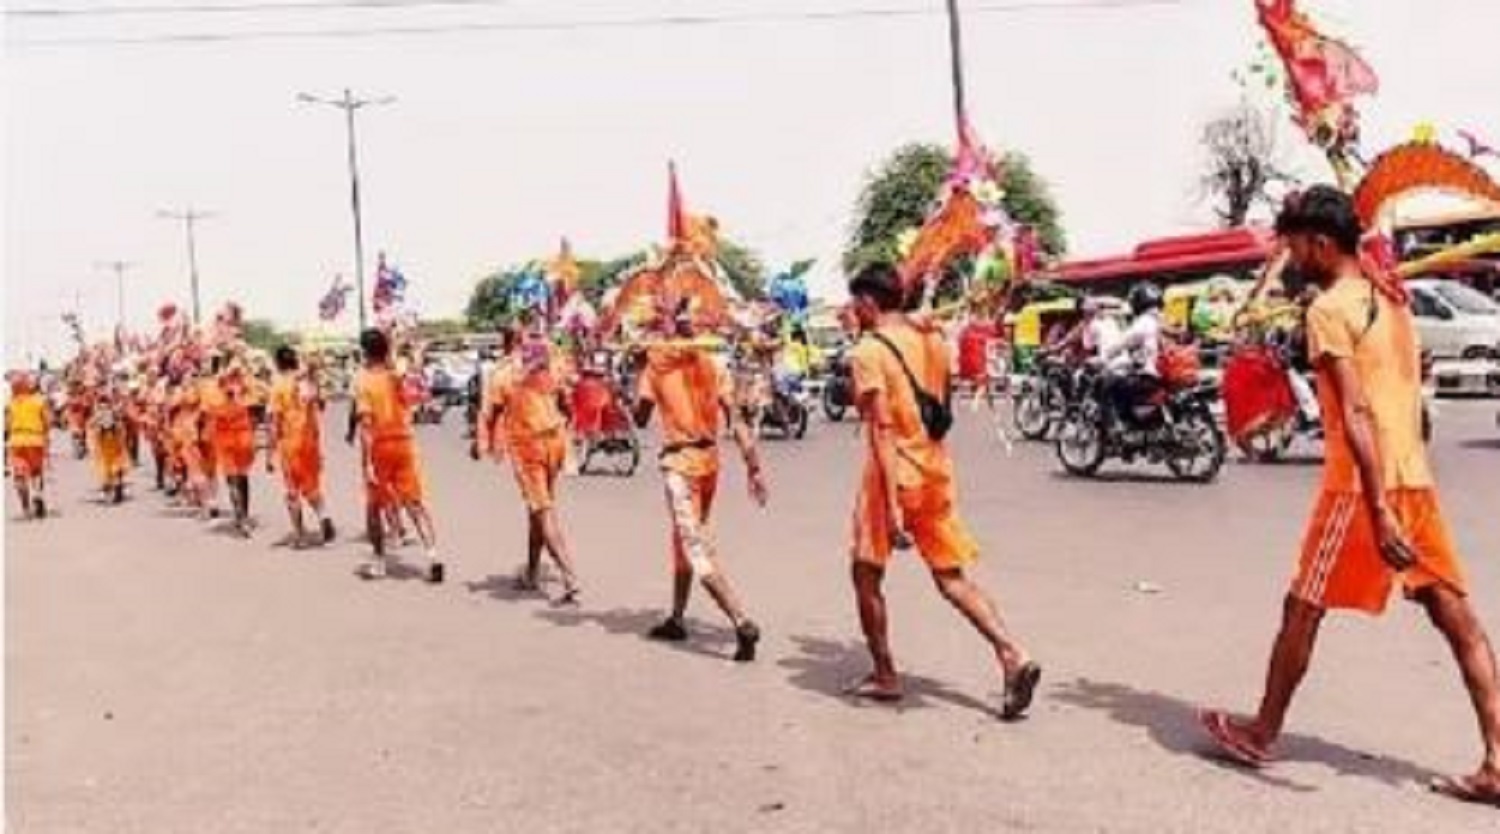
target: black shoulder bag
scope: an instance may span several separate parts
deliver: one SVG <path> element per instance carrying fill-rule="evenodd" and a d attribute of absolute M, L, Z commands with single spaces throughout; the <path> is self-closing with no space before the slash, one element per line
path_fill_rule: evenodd
<path fill-rule="evenodd" d="M 918 408 L 920 419 L 929 438 L 936 442 L 941 442 L 953 427 L 954 415 L 951 405 L 951 391 L 945 386 L 941 399 L 929 392 L 919 383 L 905 359 L 895 344 L 882 334 L 871 331 L 871 336 L 887 348 L 897 359 L 913 392 Z"/>

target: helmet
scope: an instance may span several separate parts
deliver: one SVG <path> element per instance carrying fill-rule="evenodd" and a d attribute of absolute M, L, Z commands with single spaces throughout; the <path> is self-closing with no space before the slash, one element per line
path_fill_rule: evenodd
<path fill-rule="evenodd" d="M 1128 303 L 1134 315 L 1141 315 L 1151 310 L 1160 310 L 1164 307 L 1163 293 L 1160 287 L 1154 284 L 1142 282 L 1132 287 L 1128 296 Z"/>

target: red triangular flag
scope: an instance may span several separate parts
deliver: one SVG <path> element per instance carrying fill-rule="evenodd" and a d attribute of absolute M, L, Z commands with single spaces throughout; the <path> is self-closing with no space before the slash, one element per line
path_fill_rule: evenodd
<path fill-rule="evenodd" d="M 688 233 L 688 226 L 686 213 L 682 198 L 677 176 L 675 162 L 669 162 L 668 241 L 675 245 L 686 240 Z"/>

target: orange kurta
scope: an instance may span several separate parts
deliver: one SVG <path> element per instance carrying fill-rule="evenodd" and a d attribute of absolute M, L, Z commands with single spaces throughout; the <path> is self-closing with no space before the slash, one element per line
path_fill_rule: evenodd
<path fill-rule="evenodd" d="M 865 414 L 866 459 L 854 516 L 854 559 L 885 565 L 890 559 L 898 520 L 890 518 L 890 489 L 895 488 L 903 530 L 911 536 L 922 558 L 933 570 L 962 567 L 977 558 L 978 546 L 957 514 L 955 480 L 952 460 L 945 446 L 927 436 L 914 391 L 896 355 L 878 340 L 866 336 L 850 354 L 857 402 L 873 403 L 873 412 Z M 936 336 L 910 325 L 882 327 L 879 332 L 895 346 L 925 390 L 937 396 L 948 388 L 950 363 L 947 350 Z M 877 431 L 893 448 L 895 484 L 886 483 L 876 457 Z"/>
<path fill-rule="evenodd" d="M 1391 301 L 1367 280 L 1347 275 L 1319 295 L 1307 314 L 1309 351 L 1318 370 L 1318 385 L 1325 430 L 1325 458 L 1322 488 L 1307 530 L 1290 592 L 1315 606 L 1380 613 L 1398 581 L 1409 595 L 1438 583 L 1466 593 L 1466 584 L 1460 559 L 1438 505 L 1435 484 L 1422 438 L 1420 350 L 1411 311 Z M 1362 495 L 1366 487 L 1360 480 L 1332 368 L 1333 360 L 1352 361 L 1373 424 L 1376 449 L 1387 501 L 1417 555 L 1416 566 L 1399 575 L 1380 558 L 1375 522 Z"/>
<path fill-rule="evenodd" d="M 208 433 L 218 471 L 225 476 L 243 476 L 248 474 L 253 464 L 255 455 L 254 426 L 250 411 L 250 394 L 244 382 L 235 378 L 205 385 L 203 406 L 208 425 Z"/>
<path fill-rule="evenodd" d="M 288 496 L 314 502 L 321 501 L 323 464 L 321 430 L 322 401 L 313 383 L 294 375 L 281 375 L 271 387 L 268 404 L 268 416 L 274 425 L 278 444 L 276 450 Z"/>
<path fill-rule="evenodd" d="M 367 499 L 373 506 L 386 507 L 396 503 L 413 504 L 423 501 L 424 492 L 410 416 L 411 404 L 404 392 L 401 378 L 390 368 L 363 369 L 356 378 L 355 387 L 356 408 L 368 446 L 374 481 L 367 489 Z"/>
<path fill-rule="evenodd" d="M 560 391 L 557 379 L 549 366 L 527 370 L 513 364 L 496 373 L 491 383 L 490 400 L 493 406 L 500 409 L 501 421 L 499 432 L 508 451 L 521 495 L 529 510 L 537 512 L 554 506 L 556 484 L 565 462 L 567 451 L 564 418 L 558 404 Z"/>

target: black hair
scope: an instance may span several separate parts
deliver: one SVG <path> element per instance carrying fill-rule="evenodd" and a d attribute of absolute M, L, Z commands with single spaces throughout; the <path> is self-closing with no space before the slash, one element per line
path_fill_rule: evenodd
<path fill-rule="evenodd" d="M 367 361 L 384 362 L 389 361 L 390 351 L 390 341 L 384 332 L 376 328 L 370 328 L 361 333 L 359 342 L 362 353 Z"/>
<path fill-rule="evenodd" d="M 1357 254 L 1362 231 L 1360 221 L 1355 211 L 1352 199 L 1342 191 L 1328 185 L 1316 185 L 1300 193 L 1288 196 L 1275 221 L 1275 231 L 1282 236 L 1297 234 L 1321 235 L 1330 238 L 1344 255 Z"/>
<path fill-rule="evenodd" d="M 852 297 L 867 297 L 884 313 L 899 310 L 903 307 L 905 294 L 902 289 L 899 277 L 893 267 L 887 264 L 871 264 L 861 269 L 850 282 L 848 290 Z"/>
<path fill-rule="evenodd" d="M 274 360 L 276 368 L 280 371 L 287 372 L 297 370 L 299 363 L 299 358 L 295 349 L 289 345 L 284 344 L 277 347 L 274 353 Z"/>

